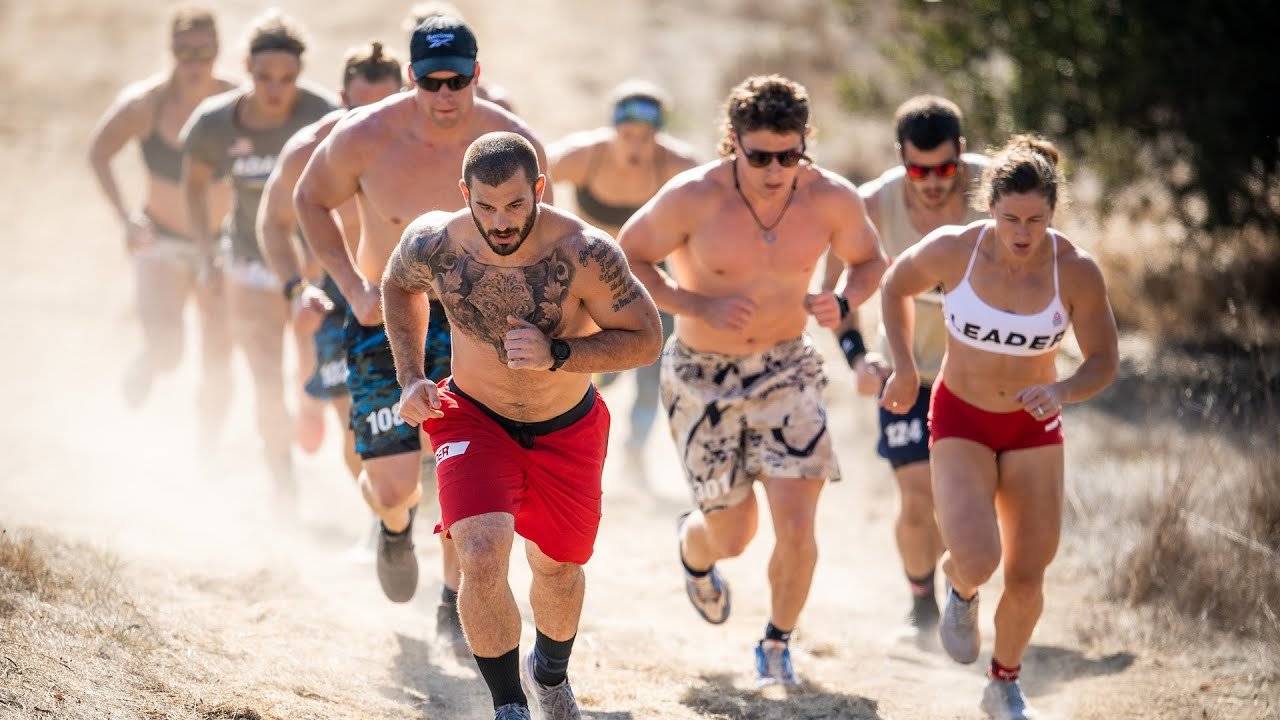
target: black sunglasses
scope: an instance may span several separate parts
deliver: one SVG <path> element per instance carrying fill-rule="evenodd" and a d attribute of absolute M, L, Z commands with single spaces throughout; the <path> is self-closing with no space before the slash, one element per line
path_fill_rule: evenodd
<path fill-rule="evenodd" d="M 759 150 L 749 150 L 743 147 L 743 155 L 751 167 L 758 168 L 764 168 L 770 165 L 775 158 L 782 167 L 795 167 L 802 159 L 806 159 L 803 144 L 801 147 L 775 152 Z"/>
<path fill-rule="evenodd" d="M 452 91 L 459 91 L 467 87 L 472 81 L 474 76 L 470 75 L 459 75 L 461 74 L 446 78 L 418 77 L 415 82 L 417 86 L 427 92 L 436 93 L 443 87 L 447 87 Z"/>

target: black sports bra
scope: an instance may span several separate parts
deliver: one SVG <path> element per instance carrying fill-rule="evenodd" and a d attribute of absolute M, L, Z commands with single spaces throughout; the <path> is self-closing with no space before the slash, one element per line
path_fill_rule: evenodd
<path fill-rule="evenodd" d="M 585 178 L 582 183 L 575 188 L 575 197 L 579 210 L 591 219 L 612 227 L 622 227 L 633 214 L 639 210 L 639 206 L 623 206 L 607 204 L 599 200 L 590 190 L 590 185 L 599 164 L 602 147 L 598 146 L 593 151 Z M 661 165 L 655 160 L 655 180 L 659 189 L 662 184 Z"/>
<path fill-rule="evenodd" d="M 183 152 L 181 147 L 170 144 L 162 137 L 160 127 L 164 101 L 163 95 L 156 103 L 151 133 L 140 142 L 144 162 L 150 174 L 177 183 L 181 180 L 183 161 Z"/>

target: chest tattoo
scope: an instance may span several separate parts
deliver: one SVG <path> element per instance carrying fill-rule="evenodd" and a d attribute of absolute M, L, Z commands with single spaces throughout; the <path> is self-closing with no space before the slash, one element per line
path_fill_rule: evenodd
<path fill-rule="evenodd" d="M 508 314 L 523 319 L 535 325 L 550 337 L 560 324 L 564 314 L 564 306 L 575 271 L 568 255 L 558 249 L 531 265 L 523 267 L 499 267 L 480 262 L 446 237 L 426 259 L 441 301 L 449 312 L 452 327 L 494 347 L 501 362 L 507 361 L 504 345 L 505 334 L 513 327 L 507 321 Z"/>

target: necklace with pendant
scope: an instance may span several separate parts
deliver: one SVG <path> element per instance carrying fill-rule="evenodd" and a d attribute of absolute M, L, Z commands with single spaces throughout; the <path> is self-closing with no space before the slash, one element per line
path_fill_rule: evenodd
<path fill-rule="evenodd" d="M 762 222 L 749 201 L 741 189 L 736 168 L 736 160 L 732 166 L 735 189 L 743 201 L 752 217 L 760 229 L 765 242 L 771 244 L 777 240 L 777 234 L 776 229 L 781 222 L 794 196 L 797 186 L 797 177 L 793 179 L 786 201 L 775 222 L 767 226 Z"/>

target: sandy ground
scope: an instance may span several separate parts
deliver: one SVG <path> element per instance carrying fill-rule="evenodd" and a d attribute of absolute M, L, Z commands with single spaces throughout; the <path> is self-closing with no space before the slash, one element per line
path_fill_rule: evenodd
<path fill-rule="evenodd" d="M 253 426 L 247 370 L 239 363 L 232 417 L 216 460 L 196 452 L 193 361 L 157 383 L 146 408 L 128 412 L 121 401 L 120 378 L 140 339 L 132 314 L 129 267 L 117 231 L 83 161 L 89 126 L 123 82 L 146 74 L 163 60 L 163 10 L 141 0 L 48 0 L 40 3 L 0 2 L 0 67 L 11 90 L 0 97 L 0 183 L 10 233 L 0 249 L 4 392 L 10 411 L 1 418 L 0 528 L 50 546 L 51 564 L 77 574 L 96 615 L 77 619 L 77 604 L 15 599 L 19 611 L 0 616 L 0 717 L 240 717 L 485 718 L 488 697 L 471 663 L 460 662 L 434 641 L 436 547 L 423 522 L 417 537 L 425 575 L 415 602 L 397 607 L 382 598 L 371 569 L 344 555 L 369 517 L 339 462 L 335 422 L 317 456 L 300 456 L 301 529 L 283 531 L 271 514 Z M 983 608 L 987 647 L 977 665 L 965 667 L 892 638 L 907 601 L 891 534 L 895 500 L 890 470 L 873 455 L 874 408 L 852 394 L 849 372 L 831 362 L 831 414 L 846 479 L 825 491 L 819 524 L 821 561 L 795 646 L 805 688 L 785 701 L 762 698 L 750 687 L 751 650 L 766 620 L 764 569 L 772 539 L 766 526 L 746 555 L 722 565 L 736 592 L 733 618 L 723 628 L 702 624 L 686 604 L 675 557 L 673 521 L 688 499 L 661 419 L 639 461 L 622 446 L 634 386 L 627 377 L 605 390 L 617 423 L 606 478 L 604 518 L 571 673 L 588 718 L 615 720 L 650 718 L 973 718 L 984 681 L 994 601 Z M 686 107 L 679 123 L 709 158 L 714 106 L 750 55 L 733 45 L 747 36 L 778 44 L 755 5 L 730 12 L 727 1 L 690 11 L 668 1 L 644 11 L 639 4 L 539 0 L 463 5 L 478 30 L 487 76 L 509 87 L 517 104 L 545 140 L 602 121 L 601 93 L 626 74 L 641 73 L 671 85 Z M 1098 600 L 1097 583 L 1070 561 L 1071 541 L 1049 575 L 1046 610 L 1025 664 L 1024 684 L 1033 702 L 1056 717 L 1274 717 L 1280 711 L 1274 670 L 1260 673 L 1253 651 L 1219 639 L 1194 647 L 1154 637 L 1145 615 Z M 313 79 L 328 81 L 345 46 L 375 36 L 399 38 L 404 3 L 372 0 L 344 5 L 301 1 L 279 3 L 306 21 L 315 40 L 308 62 Z M 1086 426 L 1105 436 L 1107 420 L 1082 412 L 1070 427 L 1069 479 L 1099 468 Z M 234 65 L 239 29 L 260 7 L 244 0 L 221 2 L 225 67 Z M 516 561 L 512 584 L 523 597 L 529 574 Z M 120 166 L 137 178 L 132 157 Z M 526 645 L 533 635 L 526 603 Z"/>

